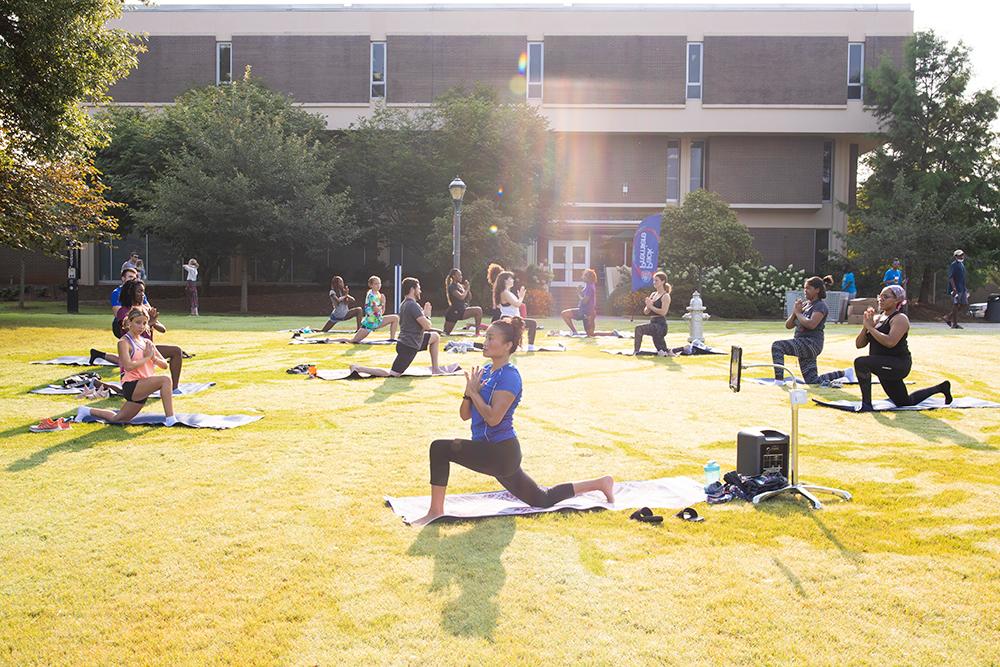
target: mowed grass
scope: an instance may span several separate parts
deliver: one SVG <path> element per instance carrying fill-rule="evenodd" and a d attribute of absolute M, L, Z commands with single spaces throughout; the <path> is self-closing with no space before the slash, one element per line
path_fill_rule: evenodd
<path fill-rule="evenodd" d="M 184 380 L 218 382 L 217 388 L 175 401 L 179 412 L 264 414 L 256 424 L 229 431 L 78 425 L 63 433 L 31 434 L 26 428 L 41 417 L 72 414 L 77 398 L 28 395 L 28 389 L 67 377 L 74 369 L 27 362 L 112 345 L 105 308 L 70 317 L 49 308 L 23 314 L 6 307 L 0 316 L 0 663 L 14 665 L 175 664 L 809 664 L 995 664 L 1000 653 L 1000 409 L 856 415 L 809 406 L 801 411 L 803 479 L 849 489 L 855 498 L 813 512 L 794 500 L 698 507 L 706 522 L 685 524 L 668 514 L 663 526 L 639 525 L 622 512 L 558 514 L 407 527 L 383 505 L 383 496 L 428 493 L 428 444 L 433 438 L 468 434 L 458 415 L 463 378 L 322 382 L 284 373 L 302 361 L 336 369 L 352 362 L 386 366 L 394 355 L 390 347 L 292 346 L 277 329 L 322 322 L 303 318 L 166 316 L 168 341 L 197 354 L 185 363 Z M 631 346 L 630 340 L 567 341 L 570 352 L 517 355 L 526 390 L 516 419 L 527 471 L 544 485 L 609 473 L 622 480 L 684 475 L 699 479 L 708 458 L 734 469 L 737 430 L 754 425 L 788 429 L 788 401 L 779 389 L 749 384 L 737 395 L 726 388 L 728 356 L 640 360 L 601 354 L 600 348 Z M 957 394 L 1000 401 L 996 382 L 998 330 L 952 330 L 917 327 L 910 336 L 917 387 L 949 378 Z M 770 341 L 786 334 L 779 323 L 712 322 L 706 326 L 710 345 L 742 344 L 748 361 L 768 361 Z M 853 359 L 855 327 L 830 325 L 820 370 L 844 367 Z M 450 492 L 492 491 L 496 481 L 453 466 Z M 686 323 L 671 321 L 668 340 L 679 344 L 686 336 Z M 858 390 L 816 390 L 811 395 L 855 398 Z M 470 354 L 443 357 L 469 367 L 482 359 Z M 625 327 L 628 321 L 604 319 L 600 328 Z"/>

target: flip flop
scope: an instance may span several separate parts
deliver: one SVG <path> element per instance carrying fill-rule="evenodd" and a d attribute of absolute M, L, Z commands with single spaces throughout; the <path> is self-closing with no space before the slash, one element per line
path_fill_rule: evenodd
<path fill-rule="evenodd" d="M 697 511 L 694 509 L 689 507 L 678 512 L 675 516 L 685 521 L 694 522 L 703 522 L 704 518 L 698 515 Z"/>
<path fill-rule="evenodd" d="M 652 511 L 649 507 L 644 507 L 638 510 L 637 510 L 630 515 L 630 519 L 646 523 L 657 524 L 662 523 L 663 517 L 658 515 L 654 515 Z"/>

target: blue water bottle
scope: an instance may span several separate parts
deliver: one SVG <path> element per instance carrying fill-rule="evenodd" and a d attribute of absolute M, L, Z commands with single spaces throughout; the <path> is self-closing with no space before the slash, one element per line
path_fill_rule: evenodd
<path fill-rule="evenodd" d="M 720 481 L 720 465 L 714 460 L 710 460 L 704 465 L 705 483 L 706 487 L 716 482 Z"/>

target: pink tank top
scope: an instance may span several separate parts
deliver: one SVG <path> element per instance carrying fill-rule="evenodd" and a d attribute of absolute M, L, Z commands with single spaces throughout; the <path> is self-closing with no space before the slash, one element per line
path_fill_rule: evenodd
<path fill-rule="evenodd" d="M 142 365 L 132 370 L 125 370 L 122 366 L 121 371 L 121 382 L 128 382 L 150 377 L 154 374 L 154 364 L 152 356 Z M 126 333 L 124 338 L 128 340 L 130 345 L 131 351 L 130 359 L 134 362 L 142 361 L 146 345 L 153 345 L 152 341 L 141 337 L 138 341 L 132 337 L 130 333 Z"/>

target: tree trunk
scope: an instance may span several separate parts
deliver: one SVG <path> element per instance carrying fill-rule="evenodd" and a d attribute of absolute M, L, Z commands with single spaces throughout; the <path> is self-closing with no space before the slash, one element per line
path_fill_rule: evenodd
<path fill-rule="evenodd" d="M 20 261 L 20 274 L 19 297 L 19 309 L 25 309 L 25 282 L 26 268 L 23 256 Z"/>
<path fill-rule="evenodd" d="M 248 311 L 248 257 L 244 254 L 241 259 L 241 291 L 240 312 L 245 315 Z"/>
<path fill-rule="evenodd" d="M 923 304 L 927 304 L 931 302 L 931 293 L 934 276 L 934 269 L 929 265 L 923 269 L 919 295 L 919 303 Z"/>

